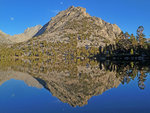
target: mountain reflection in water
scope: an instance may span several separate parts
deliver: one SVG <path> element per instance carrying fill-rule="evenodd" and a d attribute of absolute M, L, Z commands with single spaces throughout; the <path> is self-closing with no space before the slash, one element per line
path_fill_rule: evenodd
<path fill-rule="evenodd" d="M 104 61 L 98 62 L 94 61 L 86 60 L 78 62 L 74 61 L 63 61 L 58 63 L 58 62 L 53 63 L 50 59 L 40 60 L 42 59 L 30 59 L 22 61 L 17 59 L 18 60 L 11 61 L 11 64 L 5 62 L 1 62 L 0 67 L 0 85 L 11 79 L 20 80 L 22 80 L 29 86 L 40 88 L 44 88 L 51 92 L 52 95 L 58 98 L 61 102 L 66 103 L 67 103 L 73 107 L 80 106 L 84 106 L 88 104 L 88 100 L 92 97 L 94 96 L 101 95 L 106 91 L 113 88 L 117 88 L 120 84 L 124 84 L 128 86 L 129 82 L 134 80 L 137 84 L 137 87 L 143 91 L 146 87 L 145 82 L 149 74 L 150 70 L 150 66 L 149 62 L 124 62 Z"/>

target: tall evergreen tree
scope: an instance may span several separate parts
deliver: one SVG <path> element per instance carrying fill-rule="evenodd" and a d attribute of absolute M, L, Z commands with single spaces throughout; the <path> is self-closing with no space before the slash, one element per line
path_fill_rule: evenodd
<path fill-rule="evenodd" d="M 138 40 L 140 45 L 143 46 L 144 45 L 145 37 L 144 39 L 145 35 L 143 34 L 144 28 L 143 26 L 139 26 L 137 30 L 137 40 Z"/>

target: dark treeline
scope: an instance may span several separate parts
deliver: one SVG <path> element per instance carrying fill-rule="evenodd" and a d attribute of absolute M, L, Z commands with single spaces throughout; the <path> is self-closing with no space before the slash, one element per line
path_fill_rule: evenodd
<path fill-rule="evenodd" d="M 101 47 L 100 45 L 99 50 L 99 54 L 96 55 L 97 58 L 102 60 L 103 59 L 120 60 L 150 60 L 150 45 L 149 41 L 145 36 L 143 32 L 144 31 L 144 27 L 143 26 L 139 26 L 137 30 L 137 34 L 135 37 L 132 33 L 130 36 L 128 32 L 125 33 L 121 32 L 119 36 L 116 38 L 115 43 L 116 44 L 111 44 L 107 45 L 106 43 L 105 47 Z"/>
<path fill-rule="evenodd" d="M 136 77 L 138 80 L 138 87 L 143 90 L 146 86 L 145 85 L 146 78 L 147 80 L 148 73 L 150 73 L 150 62 L 144 61 L 138 61 L 134 62 L 128 61 L 115 61 L 105 60 L 107 61 L 101 60 L 103 61 L 99 61 L 99 68 L 101 69 L 105 69 L 107 71 L 111 71 L 116 72 L 116 76 L 120 78 L 120 80 L 122 83 L 123 84 L 127 83 L 127 85 L 130 81 L 135 79 Z"/>

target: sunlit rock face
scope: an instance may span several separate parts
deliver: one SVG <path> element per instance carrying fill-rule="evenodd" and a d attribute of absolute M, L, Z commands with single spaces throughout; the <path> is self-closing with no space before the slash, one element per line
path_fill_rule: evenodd
<path fill-rule="evenodd" d="M 99 18 L 90 16 L 86 11 L 86 9 L 81 7 L 77 7 L 71 6 L 71 7 L 65 10 L 60 12 L 54 17 L 46 24 L 42 27 L 41 25 L 33 26 L 35 27 L 28 28 L 21 34 L 19 34 L 12 36 L 6 34 L 1 31 L 0 32 L 0 43 L 14 44 L 15 43 L 25 42 L 33 38 L 34 37 L 38 37 L 37 40 L 40 41 L 45 40 L 48 42 L 63 42 L 67 43 L 69 42 L 71 38 L 76 38 L 77 42 L 77 46 L 80 47 L 88 45 L 90 46 L 94 46 L 98 47 L 99 46 L 103 46 L 107 43 L 114 43 L 114 41 L 121 31 L 119 27 L 115 24 L 111 24 Z"/>
<path fill-rule="evenodd" d="M 78 43 L 78 47 L 84 46 L 87 45 L 96 46 L 96 47 L 105 45 L 105 43 L 114 43 L 114 39 L 119 35 L 121 31 L 119 27 L 115 24 L 111 24 L 99 18 L 90 16 L 86 11 L 86 9 L 81 7 L 75 7 L 73 6 L 64 11 L 59 12 L 56 16 L 51 19 L 48 23 L 44 25 L 42 29 L 39 30 L 35 36 L 39 38 L 36 39 L 41 40 L 45 40 L 49 42 L 56 42 L 61 41 L 59 42 L 64 42 L 68 43 L 70 38 L 74 35 L 73 39 L 74 38 L 76 38 Z"/>

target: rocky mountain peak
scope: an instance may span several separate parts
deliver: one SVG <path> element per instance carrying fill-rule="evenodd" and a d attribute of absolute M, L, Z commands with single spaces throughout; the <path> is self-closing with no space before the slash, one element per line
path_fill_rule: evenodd
<path fill-rule="evenodd" d="M 96 47 L 103 46 L 107 43 L 114 43 L 115 40 L 118 35 L 120 34 L 121 30 L 116 24 L 111 24 L 107 22 L 106 22 L 100 18 L 91 16 L 86 12 L 86 8 L 72 6 L 67 9 L 58 13 L 55 17 L 51 18 L 51 20 L 42 27 L 43 26 L 38 25 L 34 27 L 28 28 L 22 34 L 16 35 L 10 37 L 8 36 L 3 36 L 6 35 L 0 32 L 0 37 L 9 37 L 9 40 L 14 43 L 25 42 L 29 40 L 33 37 L 38 37 L 37 40 L 40 41 L 46 40 L 48 42 L 61 42 L 68 43 L 71 38 L 77 39 L 77 46 L 80 47 L 87 46 L 92 46 Z M 0 42 L 8 42 L 3 39 Z M 77 36 L 75 37 L 70 37 L 72 36 Z"/>
<path fill-rule="evenodd" d="M 58 13 L 55 17 L 52 17 L 50 21 L 46 24 L 43 26 L 43 28 L 34 36 L 38 36 L 42 34 L 46 31 L 49 32 L 53 32 L 57 30 L 55 29 L 59 30 L 58 29 L 62 30 L 68 23 L 69 22 L 70 22 L 74 20 L 81 20 L 83 18 L 88 17 L 86 18 L 91 17 L 87 12 L 86 14 L 86 9 L 81 7 L 76 7 L 72 6 L 67 9 Z"/>
<path fill-rule="evenodd" d="M 84 16 L 88 16 L 90 15 L 86 13 L 86 8 L 78 7 L 70 6 L 72 7 L 70 7 L 66 10 L 67 14 L 76 13 L 80 14 L 81 16 L 83 13 Z"/>
<path fill-rule="evenodd" d="M 76 39 L 77 37 L 81 37 L 78 39 L 84 39 L 82 40 L 78 40 L 78 47 L 85 46 L 87 45 L 92 46 L 99 47 L 100 45 L 103 46 L 107 43 L 114 43 L 115 38 L 120 34 L 121 30 L 116 24 L 111 24 L 107 22 L 106 22 L 100 18 L 91 16 L 87 13 L 85 8 L 72 6 L 67 9 L 58 13 L 58 14 L 54 17 L 46 24 L 43 27 L 35 36 L 36 36 L 40 37 L 37 39 L 42 40 L 44 40 L 52 42 L 59 42 L 57 41 L 65 42 L 69 42 L 70 37 L 68 37 L 69 34 L 73 34 L 76 35 Z"/>
<path fill-rule="evenodd" d="M 67 9 L 58 13 L 55 17 L 51 18 L 51 19 L 50 23 L 54 23 L 58 21 L 62 21 L 61 22 L 65 21 L 69 21 L 73 19 L 76 19 L 84 17 L 90 17 L 90 15 L 86 13 L 86 9 L 81 7 L 76 7 L 72 6 Z"/>
<path fill-rule="evenodd" d="M 36 25 L 36 26 L 28 28 L 24 31 L 24 34 L 30 37 L 34 37 L 32 36 L 34 35 L 43 27 L 40 25 Z"/>

